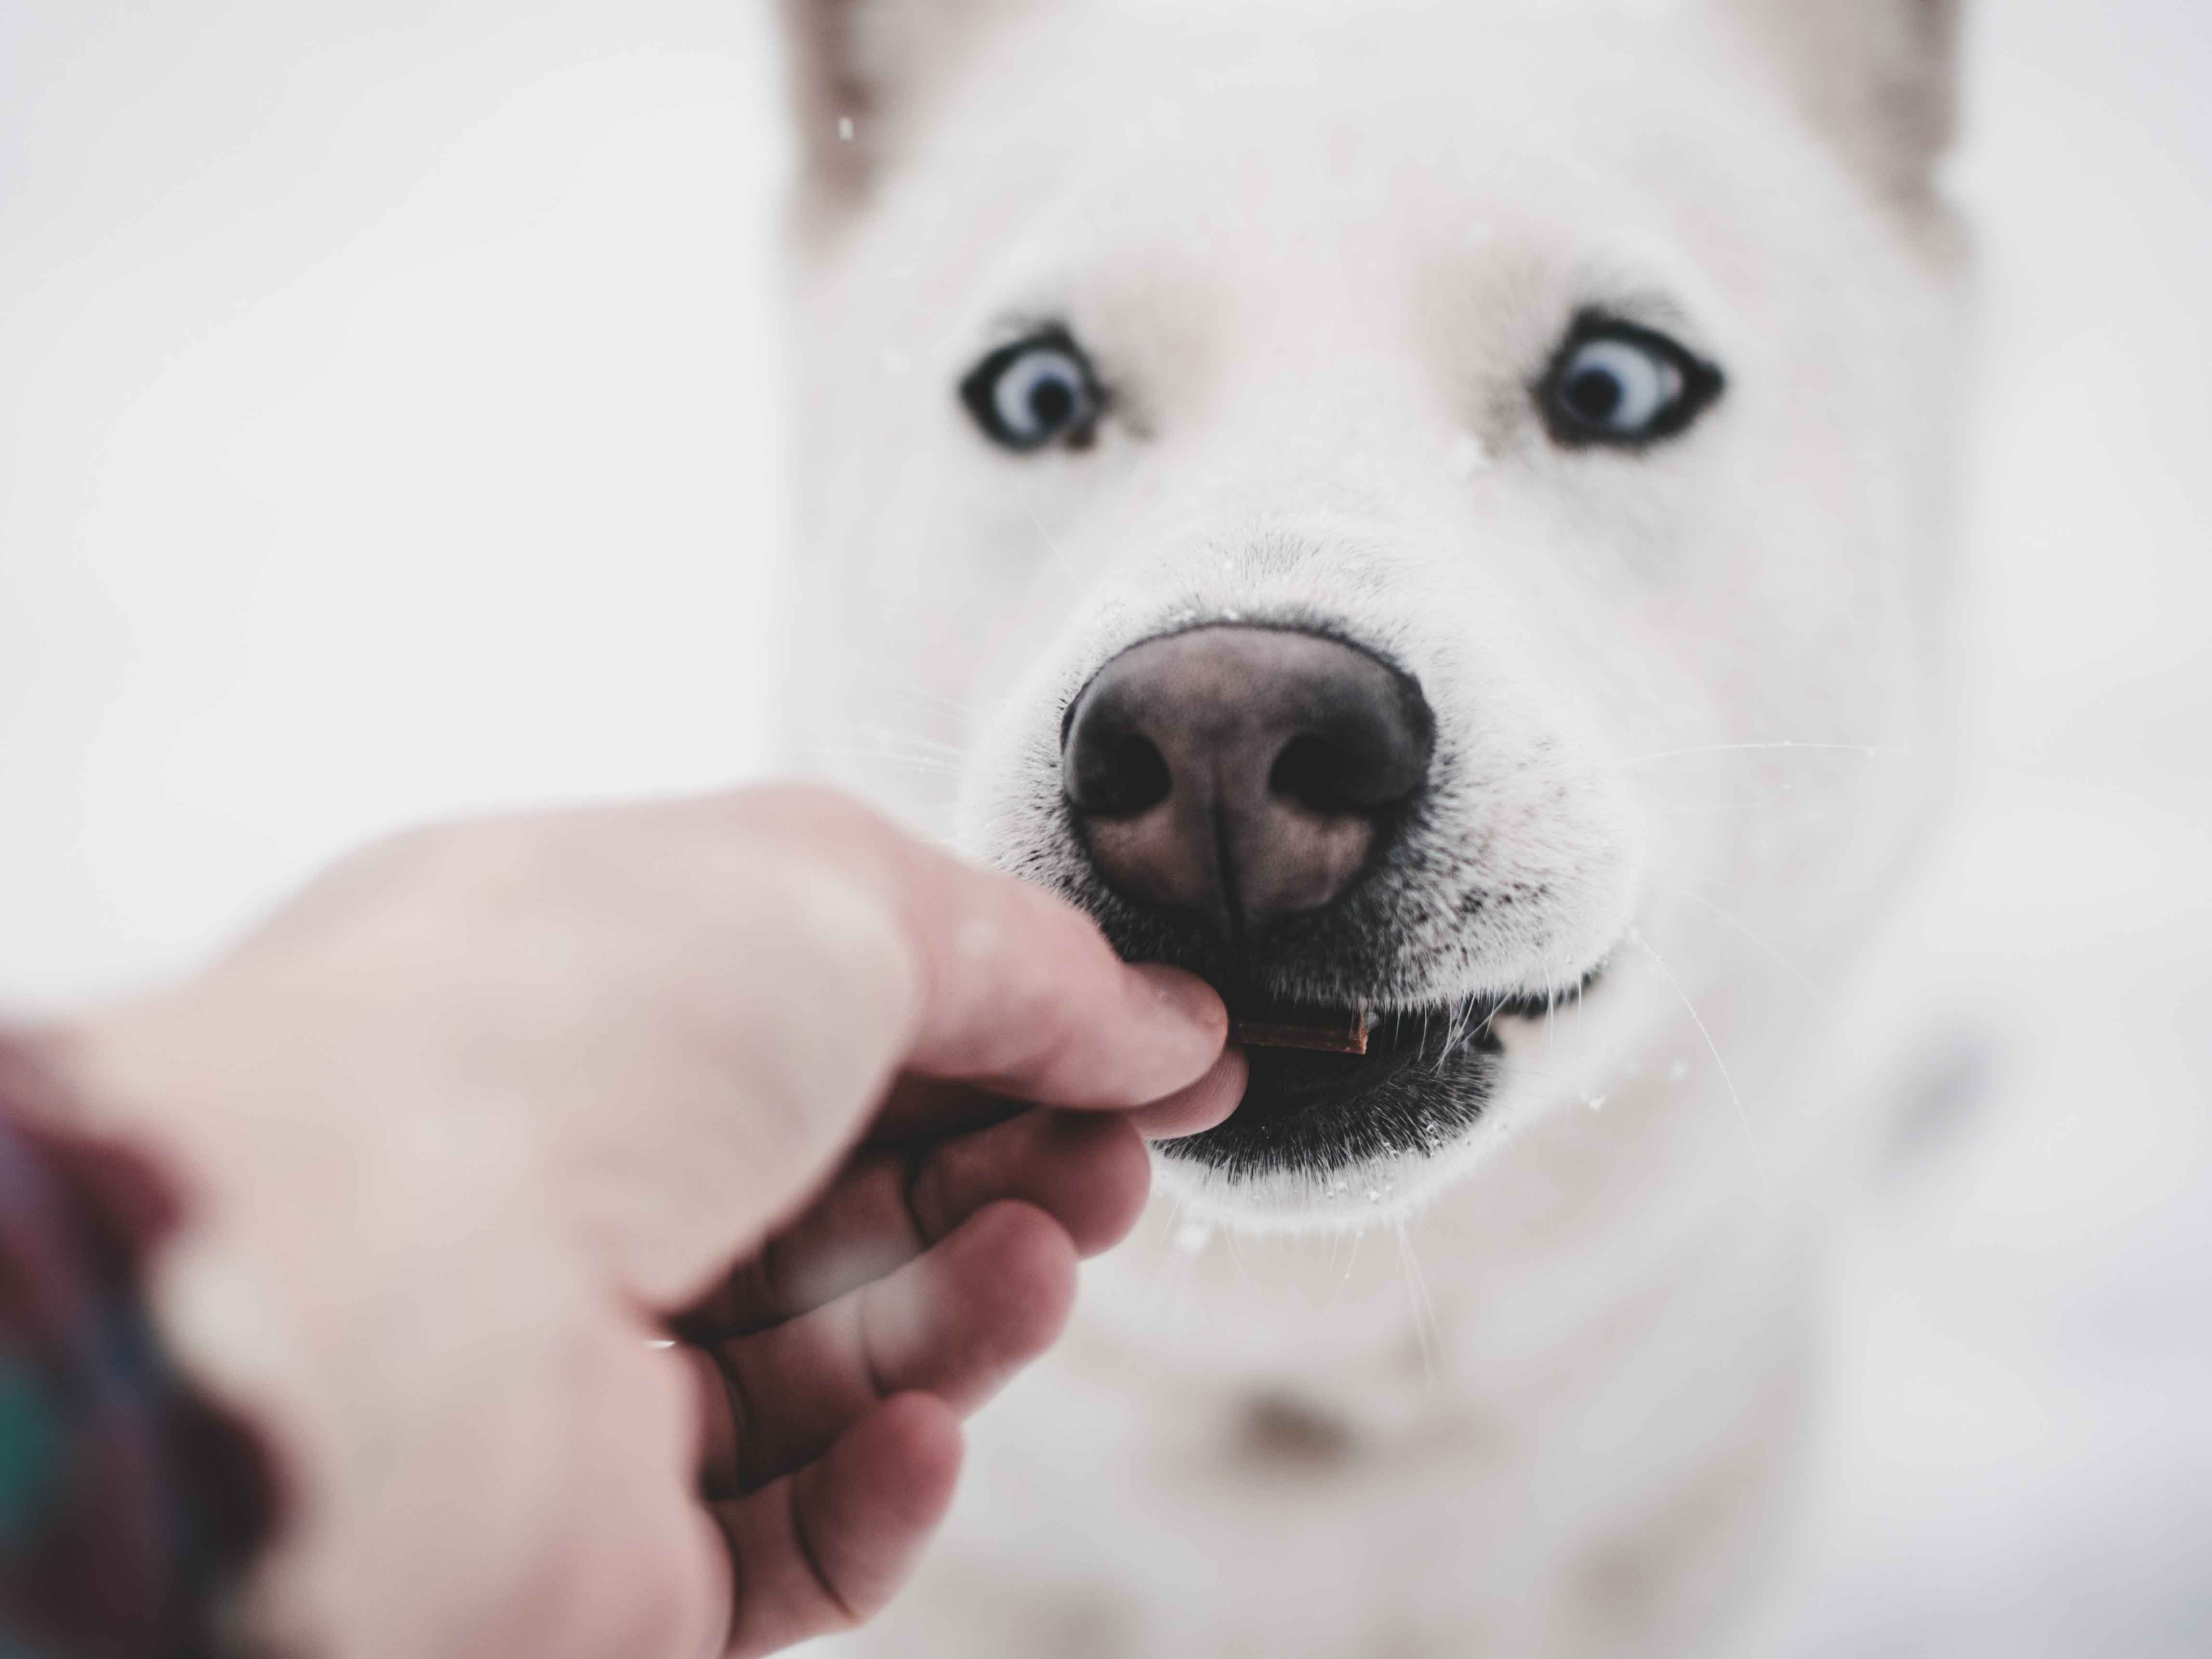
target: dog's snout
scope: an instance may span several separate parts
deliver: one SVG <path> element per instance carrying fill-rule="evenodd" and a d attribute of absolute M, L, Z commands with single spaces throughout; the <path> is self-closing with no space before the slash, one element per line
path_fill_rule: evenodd
<path fill-rule="evenodd" d="M 1064 786 L 1103 876 L 1127 898 L 1198 913 L 1233 938 L 1284 916 L 1322 908 L 1345 893 L 1366 866 L 1383 831 L 1423 783 L 1433 744 L 1433 718 L 1412 678 L 1356 647 L 1305 632 L 1225 624 L 1152 640 L 1126 650 L 1095 678 L 1070 713 L 1063 752 Z"/>

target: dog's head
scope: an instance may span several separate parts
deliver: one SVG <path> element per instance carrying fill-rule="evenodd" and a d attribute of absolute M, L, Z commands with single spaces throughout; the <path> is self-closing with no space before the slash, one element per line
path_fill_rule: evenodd
<path fill-rule="evenodd" d="M 957 830 L 968 849 L 1083 904 L 1127 956 L 1193 966 L 1250 1023 L 1344 1033 L 1364 1054 L 1255 1046 L 1247 1103 L 1224 1127 L 1165 1149 L 1188 1192 L 1257 1220 L 1328 1210 L 1344 1190 L 1414 1193 L 1577 1085 L 1574 1054 L 1606 1051 L 1755 958 L 1649 939 L 1684 903 L 1719 909 L 1765 950 L 1823 954 L 1853 927 L 1901 830 L 1893 770 L 1803 763 L 1828 747 L 1919 742 L 1942 582 L 1951 239 L 1929 179 L 1948 125 L 1949 9 L 1932 0 L 791 0 L 808 175 L 796 226 L 810 333 L 802 362 L 805 547 L 794 725 L 811 750 L 853 760 L 869 787 Z"/>

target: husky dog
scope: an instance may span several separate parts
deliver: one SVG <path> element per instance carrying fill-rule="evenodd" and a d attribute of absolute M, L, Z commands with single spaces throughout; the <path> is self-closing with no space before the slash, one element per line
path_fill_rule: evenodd
<path fill-rule="evenodd" d="M 1816 1389 L 1822 1235 L 1874 1129 L 1849 1063 L 1866 1042 L 1831 1013 L 1929 817 L 1942 763 L 1953 384 L 1966 259 L 1932 176 L 1952 125 L 1952 4 L 1921 0 L 785 0 L 805 143 L 795 221 L 802 528 L 788 722 L 794 746 L 917 823 L 1084 905 L 1126 955 L 1191 966 L 1248 1018 L 1339 1050 L 1254 1046 L 1245 1103 L 1219 1128 L 1157 1149 L 1163 1212 L 1140 1241 L 1093 1270 L 1069 1342 L 976 1427 L 969 1490 L 924 1574 L 872 1642 L 909 1659 L 1705 1653 L 1787 1528 L 1794 1458 Z"/>

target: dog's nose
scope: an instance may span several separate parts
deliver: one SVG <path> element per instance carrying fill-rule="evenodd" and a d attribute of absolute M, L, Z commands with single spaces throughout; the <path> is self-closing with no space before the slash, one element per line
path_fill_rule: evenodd
<path fill-rule="evenodd" d="M 1127 897 L 1199 913 L 1234 939 L 1286 915 L 1318 909 L 1340 897 L 1365 868 L 1381 831 L 1423 783 L 1433 743 L 1433 720 L 1416 682 L 1365 652 L 1310 633 L 1246 626 L 1213 626 L 1146 641 L 1115 658 L 1088 686 L 1069 714 L 1064 742 L 1063 783 L 1102 874 Z"/>

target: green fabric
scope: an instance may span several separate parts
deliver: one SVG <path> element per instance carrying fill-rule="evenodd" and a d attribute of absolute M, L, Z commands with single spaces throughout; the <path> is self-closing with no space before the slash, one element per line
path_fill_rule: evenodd
<path fill-rule="evenodd" d="M 33 1535 L 63 1477 L 67 1432 L 40 1378 L 15 1356 L 0 1358 L 0 1549 L 13 1548 Z M 6 1650 L 0 1647 L 0 1659 L 6 1659 Z"/>

